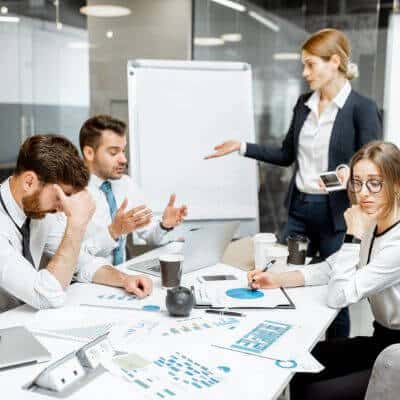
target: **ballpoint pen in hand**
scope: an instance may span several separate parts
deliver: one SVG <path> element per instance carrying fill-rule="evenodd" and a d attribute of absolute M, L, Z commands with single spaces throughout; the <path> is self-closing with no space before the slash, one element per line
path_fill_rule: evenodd
<path fill-rule="evenodd" d="M 264 268 L 263 270 L 262 268 L 262 272 L 266 272 L 276 261 L 274 258 L 273 260 L 269 261 Z"/>
<path fill-rule="evenodd" d="M 274 259 L 270 261 L 266 264 L 266 265 L 262 270 L 261 272 L 265 272 L 277 261 Z M 257 280 L 253 277 L 252 282 L 253 283 Z M 256 289 L 252 287 L 253 291 L 254 290 Z"/>

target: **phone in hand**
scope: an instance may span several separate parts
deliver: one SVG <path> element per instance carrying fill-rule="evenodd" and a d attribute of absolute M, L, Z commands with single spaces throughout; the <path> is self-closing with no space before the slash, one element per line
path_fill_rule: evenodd
<path fill-rule="evenodd" d="M 321 173 L 319 176 L 324 185 L 326 190 L 329 192 L 334 191 L 345 190 L 346 188 L 340 181 L 337 175 L 336 171 L 327 171 L 329 172 Z"/>

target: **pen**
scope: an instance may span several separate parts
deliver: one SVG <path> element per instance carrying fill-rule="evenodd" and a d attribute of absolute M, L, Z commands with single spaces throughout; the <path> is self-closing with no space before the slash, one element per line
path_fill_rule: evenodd
<path fill-rule="evenodd" d="M 265 272 L 277 261 L 274 259 L 272 260 L 266 264 L 265 268 L 261 271 L 264 272 Z M 254 282 L 254 279 L 253 280 Z"/>
<path fill-rule="evenodd" d="M 228 311 L 213 309 L 208 309 L 204 311 L 207 313 L 216 314 L 232 316 L 245 316 L 244 314 L 237 312 Z"/>
<path fill-rule="evenodd" d="M 262 270 L 261 272 L 265 272 L 277 261 L 274 259 L 270 261 L 266 264 L 266 265 Z M 254 277 L 252 280 L 252 284 L 253 283 L 256 281 Z M 249 286 L 251 286 L 250 284 L 249 282 Z M 254 288 L 251 289 L 255 290 Z"/>

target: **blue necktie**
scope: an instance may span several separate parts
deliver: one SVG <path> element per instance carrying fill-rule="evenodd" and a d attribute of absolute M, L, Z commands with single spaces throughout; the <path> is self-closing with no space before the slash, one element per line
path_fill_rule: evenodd
<path fill-rule="evenodd" d="M 100 190 L 105 194 L 107 202 L 109 206 L 110 213 L 112 220 L 113 220 L 117 211 L 117 207 L 116 202 L 114 195 L 112 191 L 111 183 L 108 181 L 104 181 L 100 187 Z M 123 242 L 122 237 L 119 239 L 118 246 L 113 251 L 113 264 L 116 265 L 123 263 Z"/>

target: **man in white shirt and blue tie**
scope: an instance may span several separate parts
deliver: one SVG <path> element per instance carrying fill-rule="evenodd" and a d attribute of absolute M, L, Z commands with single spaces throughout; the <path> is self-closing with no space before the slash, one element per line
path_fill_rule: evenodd
<path fill-rule="evenodd" d="M 104 257 L 115 266 L 125 261 L 126 257 L 125 251 L 126 235 L 132 232 L 148 244 L 160 244 L 164 236 L 177 225 L 181 223 L 187 214 L 187 206 L 175 207 L 175 194 L 171 195 L 162 217 L 161 221 L 152 221 L 152 211 L 146 207 L 144 195 L 133 180 L 125 174 L 127 161 L 125 153 L 127 144 L 126 131 L 126 123 L 106 115 L 98 115 L 87 120 L 83 125 L 80 131 L 80 145 L 85 163 L 91 174 L 88 188 L 96 203 L 96 211 L 88 227 L 84 245 L 85 250 L 94 255 Z"/>
<path fill-rule="evenodd" d="M 78 281 L 121 287 L 141 297 L 148 295 L 151 291 L 152 284 L 148 277 L 127 275 L 112 267 L 106 259 L 91 255 L 80 249 L 87 225 L 95 210 L 95 204 L 86 188 L 89 178 L 89 173 L 74 145 L 62 136 L 50 135 L 35 135 L 26 140 L 20 149 L 14 174 L 0 185 L 0 312 L 8 310 L 21 304 L 26 303 L 38 309 L 62 306 L 66 299 L 66 289 L 74 276 Z M 52 256 L 49 262 L 42 267 L 41 259 L 44 254 Z"/>

